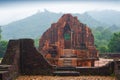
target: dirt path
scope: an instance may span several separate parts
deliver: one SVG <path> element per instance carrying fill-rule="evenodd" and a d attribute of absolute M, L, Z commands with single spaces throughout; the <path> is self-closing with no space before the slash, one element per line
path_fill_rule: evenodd
<path fill-rule="evenodd" d="M 19 78 L 15 80 L 115 80 L 115 77 L 105 76 L 76 76 L 78 77 L 72 76 L 67 77 L 53 76 L 19 76 L 21 77 L 17 77 Z"/>

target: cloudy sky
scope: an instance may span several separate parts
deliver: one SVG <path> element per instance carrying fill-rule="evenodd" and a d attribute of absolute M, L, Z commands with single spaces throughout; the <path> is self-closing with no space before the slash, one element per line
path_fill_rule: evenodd
<path fill-rule="evenodd" d="M 57 0 L 43 0 L 45 1 L 39 0 L 0 0 L 0 25 L 5 25 L 11 22 L 22 19 L 33 14 L 37 13 L 39 11 L 41 12 L 45 10 L 43 9 L 46 9 L 53 12 L 60 13 L 58 12 L 67 13 L 83 13 L 87 11 L 91 11 L 98 10 L 96 11 L 107 10 L 113 10 L 120 11 L 120 0 L 59 0 L 61 1 Z"/>

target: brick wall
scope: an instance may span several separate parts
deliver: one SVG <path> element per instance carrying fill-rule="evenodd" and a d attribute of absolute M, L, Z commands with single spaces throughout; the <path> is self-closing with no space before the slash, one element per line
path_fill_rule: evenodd
<path fill-rule="evenodd" d="M 19 63 L 20 55 L 19 57 L 20 53 L 20 49 L 19 45 L 20 47 L 19 40 L 10 40 L 8 44 L 7 49 L 4 56 L 0 66 L 0 70 L 1 69 L 4 71 L 1 73 L 2 79 L 0 79 L 0 80 L 4 80 L 9 79 L 10 80 L 14 80 L 14 78 L 18 76 L 20 71 L 19 66 L 20 64 Z"/>
<path fill-rule="evenodd" d="M 55 67 L 47 62 L 47 61 L 40 52 L 38 52 L 36 48 L 34 46 L 34 41 L 31 39 L 21 39 L 19 40 L 11 40 L 9 41 L 7 49 L 2 61 L 0 65 L 0 80 L 6 80 L 6 78 L 10 80 L 14 80 L 15 78 L 21 74 L 24 75 L 38 75 L 36 74 L 43 75 L 51 75 L 53 70 L 53 67 Z"/>
<path fill-rule="evenodd" d="M 87 68 L 83 67 L 77 67 L 76 70 L 80 72 L 80 75 L 99 75 L 104 76 L 108 75 L 108 76 L 114 73 L 114 62 L 111 62 L 106 65 L 101 67 L 85 67 Z"/>
<path fill-rule="evenodd" d="M 20 66 L 21 74 L 27 74 L 34 75 L 38 74 L 41 75 L 39 74 L 44 75 L 50 75 L 52 71 L 53 67 L 53 66 L 49 64 L 47 60 L 44 58 L 42 54 L 38 52 L 34 46 L 34 41 L 30 39 L 22 39 L 18 40 L 20 41 L 20 63 L 21 65 Z"/>

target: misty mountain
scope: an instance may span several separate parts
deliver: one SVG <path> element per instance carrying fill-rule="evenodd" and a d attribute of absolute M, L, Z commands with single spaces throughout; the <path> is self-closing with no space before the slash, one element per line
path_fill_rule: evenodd
<path fill-rule="evenodd" d="M 89 15 L 98 21 L 99 21 L 106 24 L 111 26 L 115 24 L 115 25 L 120 26 L 120 11 L 110 10 L 105 10 L 101 11 L 91 11 L 87 12 L 88 14 Z"/>
<path fill-rule="evenodd" d="M 41 36 L 41 35 L 44 31 L 50 27 L 51 23 L 56 22 L 60 16 L 63 14 L 58 14 L 46 11 L 44 12 L 39 12 L 33 15 L 21 20 L 19 20 L 15 22 L 13 22 L 9 24 L 2 27 L 2 35 L 3 39 L 8 39 L 6 40 L 10 39 L 14 39 L 25 38 L 33 38 L 33 39 Z"/>
<path fill-rule="evenodd" d="M 64 14 L 62 13 L 56 13 L 45 10 L 44 12 L 39 12 L 35 14 L 21 20 L 16 21 L 2 27 L 2 35 L 3 39 L 7 40 L 12 39 L 27 38 L 34 38 L 32 39 L 39 38 L 43 33 L 43 32 L 47 30 L 51 25 L 53 23 L 57 22 L 59 18 Z M 73 16 L 77 16 L 80 22 L 81 22 L 87 25 L 91 28 L 102 26 L 104 27 L 108 27 L 110 25 L 106 22 L 105 21 L 104 19 L 103 21 L 97 18 L 97 17 L 98 16 L 94 17 L 93 12 L 85 12 L 87 13 L 79 14 L 73 14 Z M 116 24 L 111 22 L 111 24 L 115 24 L 116 26 Z M 111 21 L 109 18 L 108 22 Z M 100 16 L 102 15 L 100 14 L 99 14 Z M 110 16 L 111 18 L 111 15 Z"/>
<path fill-rule="evenodd" d="M 111 31 L 112 33 L 116 32 L 120 32 L 120 27 L 114 24 L 113 25 L 105 29 Z"/>
<path fill-rule="evenodd" d="M 106 26 L 107 28 L 108 24 L 107 26 L 106 24 L 99 21 L 98 21 L 91 16 L 86 12 L 87 13 L 79 14 L 73 14 L 73 15 L 78 17 L 79 21 L 87 25 L 91 28 L 102 26 Z"/>

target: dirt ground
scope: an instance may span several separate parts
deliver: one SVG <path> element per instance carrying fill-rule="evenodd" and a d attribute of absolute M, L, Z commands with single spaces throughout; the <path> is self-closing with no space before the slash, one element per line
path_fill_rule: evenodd
<path fill-rule="evenodd" d="M 75 76 L 77 77 L 73 76 L 63 76 L 65 77 L 61 76 L 21 76 L 16 79 L 17 80 L 115 80 L 115 77 L 105 76 Z"/>
<path fill-rule="evenodd" d="M 99 58 L 99 60 L 97 61 L 95 61 L 95 67 L 98 67 L 103 66 L 112 61 L 113 61 L 113 59 L 109 59 Z"/>

